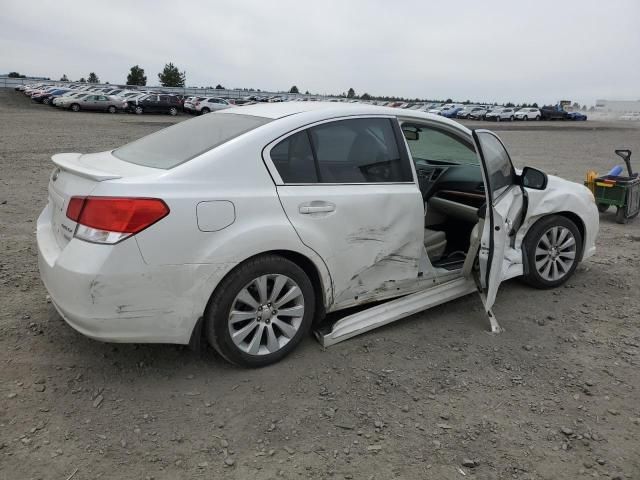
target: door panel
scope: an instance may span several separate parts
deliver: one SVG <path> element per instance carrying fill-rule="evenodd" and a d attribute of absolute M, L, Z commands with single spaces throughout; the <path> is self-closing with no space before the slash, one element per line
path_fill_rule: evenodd
<path fill-rule="evenodd" d="M 480 283 L 486 294 L 485 309 L 490 310 L 494 302 L 500 284 L 505 277 L 506 270 L 512 262 L 507 256 L 507 249 L 510 237 L 518 233 L 514 230 L 520 223 L 520 217 L 523 213 L 524 203 L 524 193 L 517 184 L 515 171 L 505 147 L 496 135 L 486 130 L 473 130 L 473 136 L 482 166 L 487 202 L 487 218 L 484 223 L 479 253 L 480 277 Z"/>
<path fill-rule="evenodd" d="M 301 240 L 323 258 L 331 274 L 334 286 L 334 304 L 332 309 L 363 303 L 381 296 L 388 296 L 389 292 L 398 289 L 397 283 L 418 278 L 418 262 L 423 249 L 423 215 L 422 196 L 415 184 L 352 184 L 348 185 L 285 185 L 276 187 L 284 209 Z"/>

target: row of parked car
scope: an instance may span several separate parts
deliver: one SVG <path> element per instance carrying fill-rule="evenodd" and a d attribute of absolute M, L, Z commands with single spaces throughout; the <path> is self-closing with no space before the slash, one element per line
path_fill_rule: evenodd
<path fill-rule="evenodd" d="M 234 99 L 228 99 L 211 96 L 188 96 L 152 90 L 131 90 L 126 88 L 95 86 L 84 84 L 62 86 L 45 83 L 19 86 L 15 89 L 22 91 L 35 102 L 46 104 L 73 111 L 90 110 L 106 111 L 113 113 L 124 111 L 138 114 L 149 113 L 163 113 L 173 115 L 183 112 L 190 114 L 204 114 L 236 106 L 262 102 L 305 101 L 318 101 L 315 97 L 267 96 L 250 96 Z M 579 112 L 567 112 L 558 105 L 540 108 L 530 107 L 521 108 L 491 105 L 468 105 L 453 103 L 412 103 L 396 101 L 365 101 L 360 99 L 332 98 L 330 102 L 368 103 L 368 104 L 426 112 L 449 118 L 503 121 L 526 120 L 586 120 L 587 116 Z"/>
<path fill-rule="evenodd" d="M 428 112 L 448 118 L 466 119 L 473 120 L 510 121 L 521 120 L 525 121 L 532 120 L 536 121 L 561 119 L 570 120 L 586 120 L 587 116 L 579 112 L 568 112 L 557 106 L 537 108 L 538 107 L 526 107 L 520 108 L 495 105 L 466 105 L 453 103 L 439 104 L 413 104 L 402 103 L 397 105 L 392 102 L 386 102 L 388 106 Z M 378 102 L 377 105 L 384 104 L 384 102 Z"/>
<path fill-rule="evenodd" d="M 188 97 L 178 94 L 147 90 L 129 90 L 124 88 L 100 87 L 86 85 L 70 85 L 63 87 L 43 83 L 31 85 L 20 86 L 15 89 L 21 91 L 35 102 L 73 111 L 106 111 L 112 113 L 123 111 L 139 114 L 148 113 L 163 113 L 171 115 L 176 115 L 182 111 L 199 114 L 231 107 L 233 102 L 221 98 L 211 97 Z"/>

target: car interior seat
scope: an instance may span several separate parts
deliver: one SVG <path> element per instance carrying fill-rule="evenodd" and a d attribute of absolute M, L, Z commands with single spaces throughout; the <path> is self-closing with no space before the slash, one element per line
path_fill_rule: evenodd
<path fill-rule="evenodd" d="M 445 231 L 440 231 L 428 229 L 424 229 L 424 243 L 426 251 L 430 261 L 433 262 L 441 258 L 446 248 L 447 243 Z"/>

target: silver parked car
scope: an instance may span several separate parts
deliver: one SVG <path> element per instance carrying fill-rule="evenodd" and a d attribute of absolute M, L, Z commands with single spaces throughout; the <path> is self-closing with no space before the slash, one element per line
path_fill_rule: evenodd
<path fill-rule="evenodd" d="M 119 110 L 123 110 L 127 104 L 123 100 L 117 97 L 97 94 L 92 96 L 91 94 L 84 97 L 75 99 L 75 100 L 67 105 L 69 109 L 75 112 L 82 110 L 88 110 L 107 111 L 110 113 L 115 113 Z"/>

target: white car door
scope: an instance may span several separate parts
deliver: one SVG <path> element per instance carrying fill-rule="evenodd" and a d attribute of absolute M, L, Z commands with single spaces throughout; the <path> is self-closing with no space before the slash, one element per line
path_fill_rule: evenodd
<path fill-rule="evenodd" d="M 333 282 L 333 310 L 375 299 L 387 298 L 398 294 L 400 282 L 417 278 L 419 261 L 423 248 L 424 228 L 422 196 L 414 179 L 414 172 L 395 117 L 353 117 L 346 119 L 326 121 L 292 133 L 270 145 L 265 152 L 265 161 L 270 165 L 284 211 L 303 243 L 316 252 L 326 263 Z"/>
<path fill-rule="evenodd" d="M 486 294 L 485 307 L 489 312 L 493 304 L 499 287 L 513 261 L 513 243 L 517 232 L 522 223 L 522 218 L 524 214 L 525 198 L 523 189 L 519 185 L 517 176 L 506 148 L 495 134 L 487 130 L 473 130 L 473 136 L 483 169 L 483 177 L 486 188 L 487 206 L 479 251 L 480 283 Z"/>

